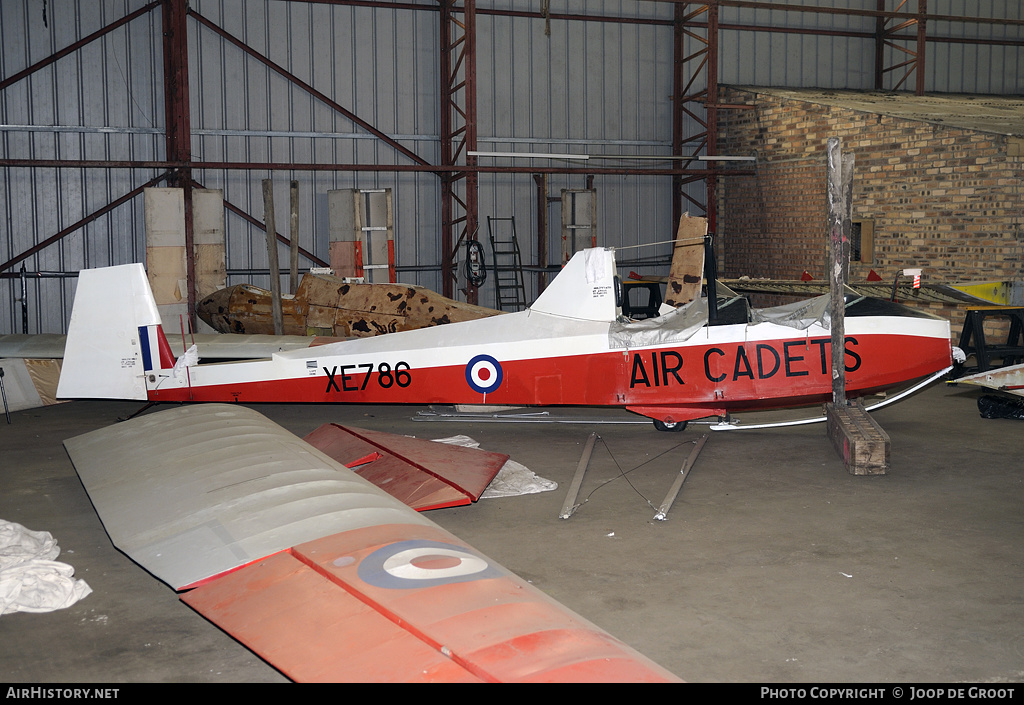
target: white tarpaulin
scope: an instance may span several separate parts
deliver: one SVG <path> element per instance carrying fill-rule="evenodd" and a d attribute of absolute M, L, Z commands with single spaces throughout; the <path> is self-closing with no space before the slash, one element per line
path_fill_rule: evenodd
<path fill-rule="evenodd" d="M 557 482 L 542 478 L 525 466 L 509 458 L 482 494 L 480 499 L 503 497 L 508 497 L 556 490 L 558 486 Z M 479 448 L 480 443 L 468 436 L 459 435 L 433 440 L 437 442 L 466 447 Z"/>
<path fill-rule="evenodd" d="M 803 330 L 817 324 L 826 329 L 830 328 L 830 295 L 825 295 L 771 308 L 759 309 L 751 309 L 751 323 L 757 323 L 767 322 Z"/>
<path fill-rule="evenodd" d="M 642 347 L 684 342 L 707 325 L 708 319 L 707 299 L 699 298 L 658 317 L 626 322 L 618 321 L 611 323 L 609 330 L 609 342 L 612 349 Z"/>
<path fill-rule="evenodd" d="M 47 612 L 68 607 L 92 592 L 91 588 L 82 580 L 73 578 L 74 567 L 54 560 L 61 551 L 52 535 L 47 532 L 29 530 L 19 524 L 0 520 L 0 615 L 17 612 Z"/>

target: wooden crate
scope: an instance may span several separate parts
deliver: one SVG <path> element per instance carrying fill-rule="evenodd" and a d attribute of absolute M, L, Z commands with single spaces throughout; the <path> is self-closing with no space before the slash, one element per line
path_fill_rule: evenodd
<path fill-rule="evenodd" d="M 826 404 L 828 435 L 850 474 L 859 475 L 873 475 L 886 474 L 890 464 L 890 439 L 886 432 L 874 421 L 859 402 L 854 402 L 847 406 L 836 407 L 832 404 Z"/>

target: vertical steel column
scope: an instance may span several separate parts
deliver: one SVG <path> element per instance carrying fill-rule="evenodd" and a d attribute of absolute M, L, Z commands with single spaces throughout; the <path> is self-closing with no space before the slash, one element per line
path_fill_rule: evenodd
<path fill-rule="evenodd" d="M 915 94 L 923 97 L 925 90 L 926 28 L 927 0 L 918 0 L 917 25 L 917 46 L 916 79 Z"/>
<path fill-rule="evenodd" d="M 707 137 L 706 156 L 717 156 L 717 119 L 719 104 L 718 78 L 719 38 L 719 7 L 716 2 L 708 5 L 707 50 L 707 80 L 706 121 Z M 716 162 L 711 162 L 712 170 L 706 179 L 706 214 L 709 232 L 714 236 L 717 232 L 717 216 L 716 195 L 717 177 L 715 172 Z"/>
<path fill-rule="evenodd" d="M 464 32 L 465 44 L 463 52 L 465 65 L 464 78 L 465 141 L 464 145 L 466 166 L 471 168 L 466 174 L 465 192 L 466 214 L 465 226 L 456 245 L 456 249 L 464 240 L 477 239 L 479 227 L 478 198 L 478 174 L 475 170 L 478 158 L 469 153 L 477 151 L 476 30 L 476 0 L 464 0 Z M 467 300 L 475 305 L 478 301 L 477 287 L 467 281 Z"/>
<path fill-rule="evenodd" d="M 461 23 L 456 18 L 457 10 L 454 0 L 438 0 L 440 5 L 441 117 L 441 152 L 442 166 L 456 166 L 462 159 L 469 170 L 460 174 L 442 173 L 442 259 L 443 295 L 453 297 L 457 274 L 454 266 L 459 246 L 465 241 L 476 239 L 478 228 L 478 176 L 475 170 L 477 158 L 468 154 L 477 150 L 476 71 L 475 28 L 476 15 L 475 0 L 463 0 Z M 465 290 L 468 302 L 476 304 L 478 299 L 477 287 L 467 281 Z M 464 197 L 459 199 L 456 187 L 459 182 L 463 183 Z M 455 213 L 461 207 L 462 215 Z"/>
<path fill-rule="evenodd" d="M 677 2 L 675 6 L 674 26 L 673 111 L 673 154 L 682 156 L 687 148 L 692 149 L 692 155 L 673 161 L 674 168 L 688 168 L 708 145 L 708 105 L 711 100 L 709 90 L 711 77 L 717 82 L 717 38 L 714 42 L 714 52 L 711 51 L 711 35 L 701 36 L 695 31 L 700 27 L 693 19 L 714 9 L 717 29 L 717 3 L 697 4 L 693 12 L 688 12 L 689 2 Z M 685 185 L 702 180 L 703 176 L 691 177 L 673 176 L 673 231 L 684 209 L 682 202 L 685 198 L 709 216 L 709 203 L 699 201 L 682 191 Z M 689 135 L 684 124 L 687 117 L 697 123 L 703 130 Z M 689 37 L 699 48 L 686 55 L 685 41 Z M 715 69 L 713 78 L 707 71 L 714 55 Z M 685 75 L 686 69 L 695 65 L 688 79 Z M 700 78 L 705 78 L 705 86 L 700 86 Z"/>
<path fill-rule="evenodd" d="M 170 186 L 183 188 L 184 198 L 185 242 L 187 281 L 187 309 L 192 330 L 196 329 L 195 311 L 196 299 L 196 286 L 192 205 L 193 180 L 190 166 L 191 156 L 187 26 L 188 0 L 162 0 L 165 120 L 166 126 L 166 157 L 168 161 L 186 163 L 170 179 Z"/>
<path fill-rule="evenodd" d="M 905 72 L 890 90 L 898 90 L 907 80 L 911 73 L 915 71 L 915 95 L 924 95 L 925 79 L 926 35 L 927 0 L 917 0 L 917 10 L 914 18 L 893 26 L 889 27 L 890 17 L 881 16 L 876 19 L 875 90 L 884 90 L 884 75 L 905 67 Z M 916 46 L 914 51 L 895 43 L 890 37 L 912 25 L 916 25 Z M 910 57 L 905 61 L 885 67 L 884 51 L 887 46 Z M 886 12 L 886 0 L 877 0 L 876 8 L 878 12 Z M 894 11 L 899 13 L 905 6 L 909 0 L 899 0 Z"/>
<path fill-rule="evenodd" d="M 453 163 L 451 101 L 451 21 L 451 0 L 438 0 L 440 7 L 439 17 L 440 101 L 440 138 L 441 164 L 447 166 Z M 452 240 L 454 205 L 454 182 L 456 175 L 450 172 L 442 172 L 440 176 L 441 182 L 441 237 L 442 295 L 454 299 L 454 281 Z"/>
<path fill-rule="evenodd" d="M 683 87 L 683 71 L 684 57 L 683 53 L 684 35 L 684 14 L 685 4 L 677 2 L 674 6 L 673 29 L 673 81 L 672 102 L 673 122 L 672 155 L 680 155 L 683 148 L 683 107 L 682 103 Z M 672 229 L 676 228 L 682 216 L 682 193 L 683 180 L 681 175 L 672 175 Z M 672 164 L 673 169 L 683 169 L 683 162 L 675 159 Z"/>
<path fill-rule="evenodd" d="M 886 17 L 879 15 L 875 21 L 876 25 L 875 32 L 875 62 L 874 66 L 875 74 L 874 86 L 875 90 L 883 90 L 884 68 L 885 28 L 888 21 Z M 886 0 L 876 0 L 876 8 L 877 12 L 881 13 L 885 11 Z"/>

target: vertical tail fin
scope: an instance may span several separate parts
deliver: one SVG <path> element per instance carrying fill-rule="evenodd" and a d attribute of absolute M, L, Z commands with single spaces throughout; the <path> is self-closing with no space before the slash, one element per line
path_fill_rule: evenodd
<path fill-rule="evenodd" d="M 130 264 L 118 266 L 81 271 L 69 326 L 57 396 L 63 398 L 148 399 L 145 374 L 151 370 L 173 367 L 174 359 L 161 327 L 161 319 L 142 264 Z"/>
<path fill-rule="evenodd" d="M 614 251 L 608 248 L 593 248 L 577 252 L 531 306 L 529 310 L 577 319 L 607 322 L 614 321 L 620 312 L 619 296 Z"/>

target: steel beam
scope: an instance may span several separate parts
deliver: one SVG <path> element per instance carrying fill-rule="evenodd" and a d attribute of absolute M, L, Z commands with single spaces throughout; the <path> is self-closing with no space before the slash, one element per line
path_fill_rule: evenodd
<path fill-rule="evenodd" d="M 926 34 L 927 0 L 917 0 L 917 13 L 894 26 L 888 26 L 896 17 L 905 17 L 903 13 L 896 14 L 905 7 L 910 0 L 898 0 L 897 13 L 880 14 L 876 19 L 875 52 L 875 90 L 884 90 L 885 76 L 901 69 L 906 69 L 889 90 L 899 90 L 904 84 L 912 73 L 915 74 L 915 95 L 924 95 L 926 45 L 928 40 Z M 889 66 L 885 66 L 885 51 L 886 47 L 906 55 L 908 59 Z M 876 7 L 879 13 L 884 13 L 887 0 L 877 0 Z M 914 35 L 904 35 L 896 33 L 913 26 L 916 30 Z M 916 47 L 912 50 L 895 42 L 914 42 Z"/>
<path fill-rule="evenodd" d="M 717 124 L 719 103 L 718 80 L 719 33 L 718 21 L 719 11 L 718 5 L 711 5 L 708 9 L 707 43 L 708 41 L 706 120 L 707 139 L 706 156 L 717 156 L 717 141 L 718 133 Z M 713 236 L 717 231 L 716 176 L 713 174 L 706 179 L 706 215 L 708 222 L 708 230 Z"/>
<path fill-rule="evenodd" d="M 188 164 L 177 170 L 169 179 L 171 187 L 183 188 L 184 211 L 187 300 L 187 310 L 192 330 L 198 329 L 195 308 L 197 302 L 192 195 L 191 142 L 187 28 L 188 0 L 162 0 L 164 91 L 166 143 L 166 158 L 172 162 L 183 162 Z"/>
<path fill-rule="evenodd" d="M 915 20 L 922 16 L 929 20 L 948 22 L 956 22 L 982 24 L 992 24 L 1024 26 L 1024 20 L 960 15 L 928 15 L 924 9 L 914 13 L 896 11 L 874 10 L 842 7 L 803 5 L 779 2 L 775 0 L 706 0 L 703 4 L 711 6 L 741 8 L 803 13 L 856 16 L 861 17 L 888 17 L 894 19 Z M 649 2 L 674 3 L 680 0 L 647 0 Z M 814 30 L 813 33 L 825 35 L 831 34 L 828 30 Z"/>
<path fill-rule="evenodd" d="M 855 16 L 860 17 L 890 17 L 894 19 L 913 19 L 914 14 L 906 13 L 827 6 L 800 5 L 769 0 L 704 0 L 702 4 L 736 8 L 757 9 L 802 13 Z M 615 16 L 596 13 L 567 13 L 491 8 L 477 8 L 477 14 L 482 15 L 573 21 L 627 24 L 672 26 L 673 21 Z M 429 5 L 387 0 L 289 0 L 290 2 L 376 8 L 393 10 L 436 11 L 434 7 Z M 869 33 L 828 30 L 761 26 L 749 24 L 721 24 L 719 29 L 730 29 L 812 34 L 826 36 L 858 36 L 869 39 L 873 36 Z M 1024 20 L 957 15 L 928 15 L 926 19 L 937 21 L 982 24 L 1024 25 Z M 682 0 L 644 0 L 646 2 L 679 4 Z M 1019 43 L 1013 39 L 995 43 L 1015 44 Z M 936 41 L 936 37 L 929 37 L 929 41 Z M 976 43 L 969 39 L 966 43 Z"/>
<path fill-rule="evenodd" d="M 924 95 L 924 83 L 926 67 L 926 28 L 927 0 L 918 0 L 917 37 L 917 53 L 916 84 L 915 91 L 918 96 Z"/>
<path fill-rule="evenodd" d="M 442 174 L 442 267 L 443 295 L 454 298 L 457 275 L 455 264 L 459 247 L 462 243 L 476 238 L 478 231 L 478 180 L 477 157 L 470 153 L 477 151 L 476 72 L 476 0 L 464 0 L 461 13 L 453 0 L 439 0 L 440 20 L 441 163 L 441 167 L 455 167 L 461 162 L 465 164 L 466 170 Z M 467 280 L 465 289 L 467 301 L 474 304 L 478 301 L 477 287 Z M 457 187 L 461 182 L 463 194 L 460 198 Z"/>
<path fill-rule="evenodd" d="M 672 147 L 672 155 L 678 155 L 682 153 L 683 145 L 683 119 L 684 113 L 681 99 L 683 94 L 683 77 L 684 13 L 685 5 L 677 2 L 674 6 L 673 35 L 673 80 L 672 103 L 673 124 Z M 682 206 L 682 195 L 683 181 L 681 176 L 672 176 L 672 217 L 671 221 L 674 225 L 679 222 L 683 213 Z M 676 168 L 682 168 L 683 164 L 682 160 L 675 160 L 672 166 Z"/>
<path fill-rule="evenodd" d="M 689 3 L 676 3 L 674 11 L 673 138 L 673 154 L 680 155 L 688 148 L 693 151 L 688 159 L 672 162 L 676 168 L 685 169 L 703 153 L 708 156 L 716 155 L 718 99 L 718 7 L 715 3 L 698 4 L 691 12 Z M 705 201 L 701 203 L 683 192 L 683 187 L 693 181 L 676 174 L 673 185 L 673 224 L 678 223 L 683 211 L 682 202 L 684 198 L 702 210 L 709 223 L 709 229 L 714 233 L 716 221 L 715 194 L 715 169 L 711 169 L 705 180 Z M 699 125 L 699 132 L 687 134 L 684 124 L 687 116 Z M 697 49 L 688 53 L 685 47 L 687 39 L 697 44 Z M 703 15 L 707 22 L 701 23 L 694 21 Z M 693 70 L 688 79 L 685 74 L 688 69 Z M 704 78 L 704 88 L 700 87 L 700 77 Z"/>
<path fill-rule="evenodd" d="M 155 0 L 123 17 L 80 39 L 66 47 L 20 71 L 0 81 L 0 91 L 28 76 L 38 70 L 50 65 L 105 35 L 160 6 L 163 0 Z"/>
<path fill-rule="evenodd" d="M 40 159 L 0 159 L 0 167 L 47 168 L 98 168 L 167 169 L 179 170 L 185 168 L 196 170 L 202 169 L 251 171 L 256 170 L 286 170 L 316 172 L 356 171 L 396 173 L 403 172 L 468 174 L 472 172 L 481 173 L 561 174 L 641 176 L 645 175 L 668 176 L 679 174 L 688 177 L 703 178 L 713 173 L 723 173 L 713 168 L 683 169 L 661 168 L 594 167 L 575 168 L 567 167 L 521 167 L 452 165 L 448 166 L 428 165 L 348 164 L 316 164 L 292 162 L 219 162 L 197 161 L 179 162 L 160 160 L 126 161 L 120 160 Z M 736 175 L 754 175 L 754 169 L 730 169 L 728 173 Z"/>

